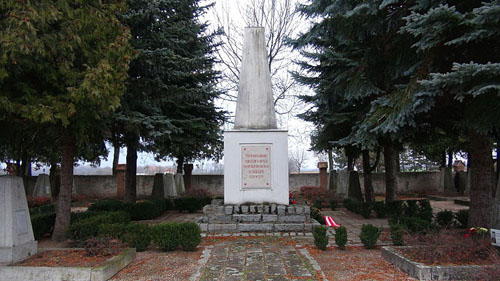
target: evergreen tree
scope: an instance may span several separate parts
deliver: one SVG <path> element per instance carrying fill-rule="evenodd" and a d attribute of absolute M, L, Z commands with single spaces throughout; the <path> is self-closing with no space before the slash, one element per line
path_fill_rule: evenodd
<path fill-rule="evenodd" d="M 105 117 L 119 106 L 119 98 L 124 89 L 124 82 L 132 52 L 128 43 L 129 31 L 116 19 L 115 14 L 125 8 L 121 1 L 50 1 L 0 1 L 0 109 L 2 121 L 22 120 L 32 126 L 47 124 L 55 130 L 57 138 L 53 142 L 61 151 L 61 188 L 57 202 L 53 239 L 59 241 L 65 239 L 66 230 L 70 222 L 71 192 L 73 180 L 73 168 L 77 147 L 81 147 L 94 140 L 94 136 L 99 136 L 102 132 Z"/>
<path fill-rule="evenodd" d="M 132 61 L 127 82 L 127 91 L 122 100 L 120 109 L 115 115 L 112 127 L 116 128 L 114 134 L 119 134 L 127 148 L 126 201 L 136 201 L 136 180 L 137 154 L 139 150 L 151 151 L 161 158 L 166 157 L 189 158 L 212 155 L 215 148 L 220 146 L 220 126 L 225 114 L 215 107 L 213 101 L 220 94 L 213 88 L 218 74 L 212 69 L 213 65 L 214 34 L 206 34 L 206 25 L 199 23 L 199 18 L 209 6 L 199 6 L 198 0 L 182 1 L 178 0 L 160 0 L 156 1 L 138 0 L 128 0 L 129 10 L 121 16 L 122 23 L 130 27 L 132 35 L 131 43 L 137 53 L 137 57 Z"/>

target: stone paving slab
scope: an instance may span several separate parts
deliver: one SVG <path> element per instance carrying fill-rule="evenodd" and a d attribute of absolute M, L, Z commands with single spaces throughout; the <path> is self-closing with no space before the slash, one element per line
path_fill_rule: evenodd
<path fill-rule="evenodd" d="M 242 238 L 234 241 L 227 241 L 217 244 L 210 250 L 209 257 L 205 257 L 205 264 L 200 264 L 200 270 L 189 279 L 193 281 L 208 281 L 253 280 L 318 280 L 316 276 L 321 276 L 321 268 L 311 266 L 311 255 L 306 257 L 303 253 L 304 249 L 297 249 L 293 246 L 285 245 L 272 238 L 246 239 Z"/>

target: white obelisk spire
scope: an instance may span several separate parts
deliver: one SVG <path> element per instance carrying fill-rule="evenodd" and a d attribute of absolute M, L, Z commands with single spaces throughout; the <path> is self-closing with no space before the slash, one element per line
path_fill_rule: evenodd
<path fill-rule="evenodd" d="M 264 31 L 264 27 L 247 27 L 245 31 L 243 53 L 240 76 L 240 80 L 234 129 L 277 129 L 271 80 L 265 42 Z"/>

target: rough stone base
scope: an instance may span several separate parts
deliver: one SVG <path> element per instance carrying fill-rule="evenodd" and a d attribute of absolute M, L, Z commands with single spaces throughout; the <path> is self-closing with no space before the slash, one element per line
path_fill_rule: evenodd
<path fill-rule="evenodd" d="M 473 274 L 478 272 L 483 266 L 474 265 L 452 266 L 454 265 L 444 266 L 431 266 L 409 260 L 397 251 L 395 247 L 385 246 L 387 247 L 382 247 L 382 257 L 386 260 L 412 277 L 421 280 L 472 280 Z M 400 248 L 406 248 L 405 246 Z"/>
<path fill-rule="evenodd" d="M 0 265 L 8 265 L 22 260 L 37 253 L 37 241 L 31 241 L 26 243 L 12 247 L 0 247 Z"/>
<path fill-rule="evenodd" d="M 221 200 L 214 200 L 211 205 L 204 206 L 203 211 L 204 215 L 199 219 L 198 223 L 202 232 L 293 232 L 311 232 L 313 224 L 310 218 L 310 207 L 305 205 L 291 205 L 291 206 L 272 204 L 250 205 L 222 205 Z"/>

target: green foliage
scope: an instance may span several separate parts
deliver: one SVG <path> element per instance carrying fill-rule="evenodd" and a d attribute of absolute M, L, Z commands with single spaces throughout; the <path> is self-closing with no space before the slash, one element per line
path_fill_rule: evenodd
<path fill-rule="evenodd" d="M 327 228 L 323 226 L 315 226 L 313 229 L 314 244 L 315 244 L 317 248 L 324 251 L 328 245 Z"/>
<path fill-rule="evenodd" d="M 45 212 L 43 213 L 38 213 L 31 215 L 31 223 L 35 240 L 39 240 L 41 238 L 46 234 L 50 234 L 52 231 L 54 226 L 56 215 L 54 212 Z"/>
<path fill-rule="evenodd" d="M 392 242 L 394 246 L 403 246 L 404 244 L 404 238 L 405 228 L 403 225 L 397 224 L 391 224 L 390 227 L 390 234 Z"/>
<path fill-rule="evenodd" d="M 161 209 L 157 205 L 150 201 L 142 201 L 144 202 L 139 202 L 131 204 L 126 204 L 125 208 L 130 215 L 131 219 L 135 221 L 136 220 L 147 220 L 155 218 L 161 215 L 162 213 Z"/>
<path fill-rule="evenodd" d="M 375 211 L 377 218 L 385 218 L 386 216 L 386 206 L 384 201 L 378 201 L 373 204 L 373 210 Z"/>
<path fill-rule="evenodd" d="M 150 227 L 146 224 L 141 224 L 131 223 L 125 227 L 124 232 L 121 239 L 123 243 L 127 243 L 130 247 L 134 248 L 138 251 L 142 251 L 146 250 L 149 246 L 151 242 L 152 238 Z"/>
<path fill-rule="evenodd" d="M 396 201 L 386 202 L 385 201 L 386 210 L 387 214 L 392 217 L 396 217 L 398 218 L 402 216 L 403 216 L 404 206 L 403 201 L 395 200 Z"/>
<path fill-rule="evenodd" d="M 453 212 L 448 210 L 444 210 L 439 212 L 436 214 L 436 220 L 439 225 L 443 227 L 448 227 L 452 224 L 454 216 Z"/>
<path fill-rule="evenodd" d="M 185 223 L 181 223 L 178 225 L 180 236 L 179 243 L 182 248 L 187 251 L 194 251 L 201 242 L 201 232 L 200 228 L 196 223 L 192 222 L 187 222 Z"/>
<path fill-rule="evenodd" d="M 38 207 L 30 208 L 29 207 L 29 211 L 30 215 L 43 214 L 49 213 L 53 213 L 55 212 L 55 208 L 54 204 L 46 204 L 48 205 L 43 205 Z"/>
<path fill-rule="evenodd" d="M 357 214 L 361 214 L 361 211 L 363 207 L 363 202 L 351 198 L 347 198 L 343 200 L 344 207 L 349 211 Z"/>
<path fill-rule="evenodd" d="M 459 224 L 459 227 L 464 229 L 468 227 L 468 223 L 469 211 L 467 210 L 460 210 L 454 214 L 456 219 Z"/>
<path fill-rule="evenodd" d="M 361 208 L 359 210 L 360 214 L 365 218 L 370 218 L 371 212 L 373 208 L 373 206 L 371 202 L 364 202 L 361 204 Z"/>
<path fill-rule="evenodd" d="M 382 231 L 382 230 L 370 224 L 364 224 L 361 229 L 360 238 L 362 242 L 367 249 L 371 249 L 375 247 L 377 241 Z"/>
<path fill-rule="evenodd" d="M 104 199 L 102 200 L 96 201 L 96 202 L 90 205 L 87 211 L 89 212 L 108 211 L 121 211 L 125 209 L 125 206 L 123 202 L 119 200 L 113 199 Z"/>
<path fill-rule="evenodd" d="M 159 198 L 157 199 L 152 199 L 148 200 L 151 201 L 161 213 L 172 209 L 172 205 L 170 200 L 165 198 Z"/>
<path fill-rule="evenodd" d="M 201 234 L 199 226 L 194 223 L 164 223 L 156 225 L 150 227 L 151 232 L 153 241 L 160 248 L 165 251 L 169 251 L 177 249 L 180 246 L 182 246 L 184 250 L 190 251 L 196 249 L 197 245 L 201 242 Z"/>
<path fill-rule="evenodd" d="M 347 238 L 347 230 L 345 227 L 341 226 L 335 229 L 335 242 L 338 247 L 342 250 L 344 250 L 348 239 Z"/>
<path fill-rule="evenodd" d="M 123 223 L 114 223 L 110 224 L 102 224 L 98 225 L 98 236 L 105 237 L 107 237 L 121 240 L 126 231 L 127 224 Z"/>
<path fill-rule="evenodd" d="M 419 207 L 416 200 L 406 200 L 406 205 L 404 209 L 404 215 L 408 217 L 412 217 L 416 216 L 419 210 Z"/>
<path fill-rule="evenodd" d="M 314 207 L 320 210 L 323 206 L 323 199 L 316 199 L 313 204 Z"/>
<path fill-rule="evenodd" d="M 423 199 L 425 200 L 419 200 L 418 203 L 419 204 L 418 211 L 416 215 L 418 217 L 429 222 L 432 222 L 433 216 L 433 210 L 432 208 L 429 200 Z"/>
<path fill-rule="evenodd" d="M 326 223 L 323 216 L 321 215 L 320 210 L 319 210 L 315 207 L 311 207 L 310 210 L 310 218 L 314 219 L 320 223 L 321 225 L 325 225 Z"/>
<path fill-rule="evenodd" d="M 330 203 L 330 207 L 332 211 L 336 209 L 338 204 L 337 205 L 337 201 L 335 200 L 330 200 L 329 203 Z"/>
<path fill-rule="evenodd" d="M 97 237 L 99 230 L 99 225 L 104 224 L 109 224 L 122 223 L 126 224 L 130 222 L 130 217 L 128 213 L 121 211 L 115 212 L 108 212 L 96 213 L 96 215 L 81 219 L 71 224 L 67 231 L 67 235 L 70 239 L 74 240 L 83 241 L 88 239 L 92 237 Z"/>
<path fill-rule="evenodd" d="M 434 225 L 430 222 L 426 220 L 416 217 L 402 217 L 400 221 L 401 225 L 403 225 L 410 233 L 415 234 L 426 234 L 436 229 Z"/>
<path fill-rule="evenodd" d="M 174 199 L 174 208 L 182 212 L 183 211 L 187 211 L 191 213 L 193 213 L 198 210 L 202 210 L 203 206 L 207 205 L 211 203 L 212 197 L 197 197 L 188 196 L 184 197 L 179 197 Z"/>

